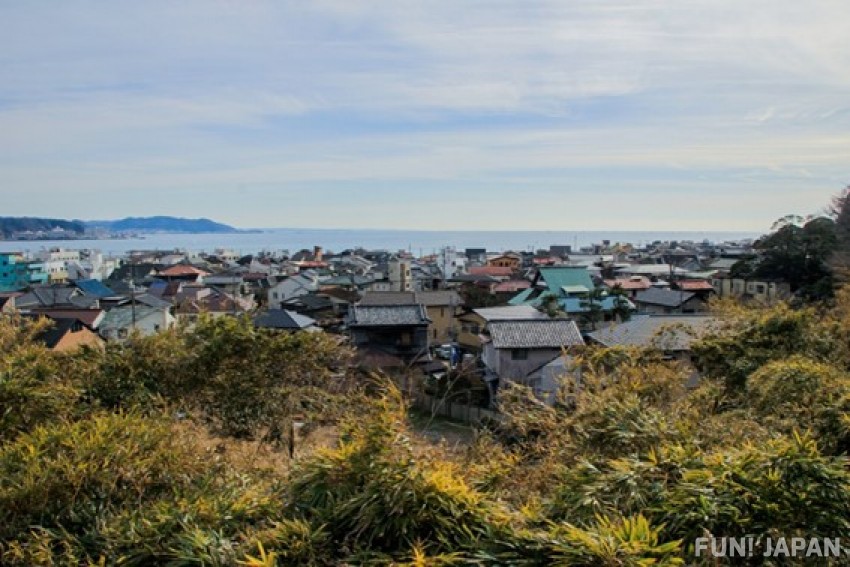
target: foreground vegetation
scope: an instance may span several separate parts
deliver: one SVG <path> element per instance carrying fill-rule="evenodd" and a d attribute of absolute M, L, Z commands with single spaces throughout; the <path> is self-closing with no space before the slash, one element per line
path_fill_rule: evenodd
<path fill-rule="evenodd" d="M 560 405 L 543 407 L 524 388 L 507 389 L 501 401 L 504 419 L 480 431 L 473 442 L 460 450 L 427 442 L 411 427 L 403 398 L 388 382 L 356 380 L 347 370 L 349 352 L 330 337 L 310 334 L 280 335 L 254 329 L 249 322 L 227 318 L 203 321 L 192 331 L 176 330 L 95 351 L 57 355 L 33 342 L 39 325 L 13 319 L 0 321 L 0 563 L 11 565 L 335 565 L 339 564 L 482 565 L 648 565 L 717 564 L 694 556 L 694 538 L 702 536 L 850 537 L 850 474 L 846 455 L 850 444 L 850 296 L 842 292 L 831 307 L 750 309 L 720 305 L 722 324 L 694 348 L 705 378 L 697 389 L 685 390 L 689 369 L 646 352 L 608 348 L 586 353 L 582 389 L 565 386 Z M 331 426 L 336 441 L 314 450 L 309 441 L 312 432 Z M 298 445 L 291 440 L 295 420 L 305 424 Z"/>

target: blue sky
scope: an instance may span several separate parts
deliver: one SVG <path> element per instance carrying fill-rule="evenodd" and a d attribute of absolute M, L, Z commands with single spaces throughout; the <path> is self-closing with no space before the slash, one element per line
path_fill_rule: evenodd
<path fill-rule="evenodd" d="M 325 227 L 451 229 L 632 230 L 715 230 L 764 231 L 781 215 L 818 213 L 850 180 L 850 4 L 845 0 L 646 0 L 553 2 L 489 1 L 281 1 L 0 2 L 0 214 L 92 219 L 140 215 L 205 216 L 243 227 Z"/>

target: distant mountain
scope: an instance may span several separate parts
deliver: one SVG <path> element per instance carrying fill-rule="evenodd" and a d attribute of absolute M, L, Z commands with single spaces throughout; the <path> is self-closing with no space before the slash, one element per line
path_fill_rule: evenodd
<path fill-rule="evenodd" d="M 84 233 L 86 228 L 85 224 L 79 221 L 71 221 L 59 219 L 55 219 L 32 217 L 0 217 L 0 236 L 5 239 L 11 238 L 22 233 L 47 233 L 53 231 L 63 231 L 80 235 Z"/>
<path fill-rule="evenodd" d="M 204 218 L 196 219 L 189 219 L 165 216 L 155 216 L 153 217 L 130 217 L 119 220 L 105 221 L 87 221 L 86 226 L 90 229 L 99 229 L 117 233 L 130 232 L 159 232 L 182 233 L 236 233 L 241 231 L 233 227 Z"/>

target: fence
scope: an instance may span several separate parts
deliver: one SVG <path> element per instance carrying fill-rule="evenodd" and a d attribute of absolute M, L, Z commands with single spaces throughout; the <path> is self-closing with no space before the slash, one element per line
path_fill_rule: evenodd
<path fill-rule="evenodd" d="M 485 420 L 501 420 L 502 416 L 499 412 L 456 400 L 453 401 L 419 392 L 411 394 L 410 399 L 415 407 L 436 416 L 444 417 L 473 424 L 479 423 Z"/>

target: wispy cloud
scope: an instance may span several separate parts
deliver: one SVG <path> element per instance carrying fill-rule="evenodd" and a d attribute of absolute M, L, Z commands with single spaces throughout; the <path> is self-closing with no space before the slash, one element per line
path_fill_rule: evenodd
<path fill-rule="evenodd" d="M 8 214 L 56 214 L 85 218 L 168 211 L 191 216 L 197 212 L 245 225 L 352 225 L 352 210 L 363 226 L 410 226 L 408 203 L 416 202 L 418 227 L 535 228 L 697 228 L 764 229 L 780 214 L 812 212 L 850 180 L 850 36 L 846 32 L 850 6 L 844 1 L 699 0 L 685 3 L 664 0 L 572 2 L 326 1 L 192 1 L 118 4 L 106 2 L 7 3 L 0 7 L 0 187 Z M 507 199 L 529 204 L 522 217 Z M 546 209 L 529 206 L 545 198 Z"/>

